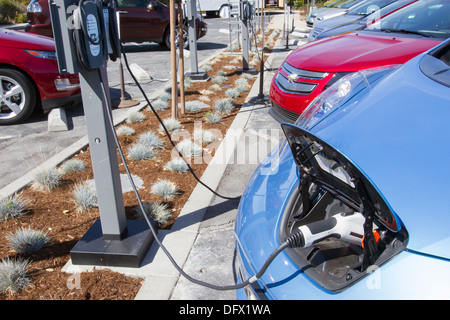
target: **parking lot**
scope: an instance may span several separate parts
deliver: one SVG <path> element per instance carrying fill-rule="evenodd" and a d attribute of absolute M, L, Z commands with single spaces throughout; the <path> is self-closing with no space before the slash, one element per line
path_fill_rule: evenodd
<path fill-rule="evenodd" d="M 83 107 L 81 105 L 67 110 L 67 119 L 68 131 L 49 132 L 48 127 L 47 116 L 37 111 L 24 123 L 15 125 L 3 126 L 0 132 L 0 160 L 3 165 L 0 170 L 1 177 L 0 182 L 0 190 L 47 160 L 56 155 L 69 146 L 77 142 L 86 135 Z M 124 45 L 129 64 L 137 64 L 146 71 L 150 79 L 140 82 L 143 88 L 150 99 L 155 98 L 160 90 L 165 86 L 170 84 L 171 77 L 170 68 L 170 51 L 155 43 L 129 43 Z M 208 25 L 208 33 L 198 41 L 197 46 L 198 63 L 226 49 L 229 44 L 229 20 L 218 18 L 204 18 Z M 118 61 L 114 62 L 109 61 L 107 67 L 111 96 L 114 107 L 119 104 L 121 95 L 120 84 L 120 70 Z M 126 70 L 124 72 L 126 97 L 139 101 L 144 100 L 141 93 Z M 190 64 L 189 51 L 185 56 L 185 71 L 188 72 L 191 68 Z M 113 111 L 115 119 L 128 110 L 126 109 L 117 109 Z M 236 34 L 232 34 L 232 39 L 236 40 Z"/>

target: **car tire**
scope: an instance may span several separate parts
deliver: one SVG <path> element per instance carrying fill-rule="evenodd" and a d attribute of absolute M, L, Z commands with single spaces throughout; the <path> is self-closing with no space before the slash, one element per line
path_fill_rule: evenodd
<path fill-rule="evenodd" d="M 163 44 L 166 48 L 170 49 L 171 45 L 170 44 L 170 28 L 167 28 L 164 34 L 163 39 Z M 183 45 L 183 49 L 188 49 L 189 47 L 188 31 L 188 27 L 184 25 L 183 30 L 183 37 L 184 41 Z M 176 31 L 178 32 L 178 27 L 176 27 Z"/>
<path fill-rule="evenodd" d="M 31 80 L 22 73 L 20 71 L 6 67 L 0 67 L 0 125 L 14 124 L 22 122 L 28 118 L 32 113 L 35 107 L 37 100 L 36 90 Z"/>

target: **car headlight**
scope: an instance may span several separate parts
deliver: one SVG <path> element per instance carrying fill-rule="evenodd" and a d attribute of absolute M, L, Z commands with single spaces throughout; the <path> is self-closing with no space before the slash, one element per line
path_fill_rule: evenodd
<path fill-rule="evenodd" d="M 298 118 L 296 125 L 307 130 L 313 127 L 323 119 L 338 109 L 349 101 L 362 90 L 370 86 L 374 81 L 396 69 L 398 65 L 392 65 L 390 66 L 373 68 L 355 72 L 347 75 L 341 78 L 321 94 L 314 99 Z"/>
<path fill-rule="evenodd" d="M 25 50 L 27 53 L 37 58 L 52 59 L 57 59 L 56 52 L 52 51 L 48 51 L 30 50 Z"/>
<path fill-rule="evenodd" d="M 29 3 L 27 7 L 27 12 L 34 13 L 38 13 L 42 12 L 42 9 L 40 5 L 38 4 L 36 0 L 34 0 Z"/>

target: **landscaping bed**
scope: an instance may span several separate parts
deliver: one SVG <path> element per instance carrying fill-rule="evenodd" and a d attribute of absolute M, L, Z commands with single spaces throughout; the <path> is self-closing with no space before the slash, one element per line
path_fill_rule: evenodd
<path fill-rule="evenodd" d="M 99 217 L 98 208 L 81 207 L 74 199 L 74 188 L 93 180 L 89 148 L 85 148 L 69 160 L 77 160 L 85 167 L 79 171 L 64 173 L 58 168 L 59 175 L 57 186 L 47 192 L 38 186 L 26 188 L 17 195 L 26 204 L 24 214 L 14 218 L 9 217 L 0 223 L 0 263 L 7 261 L 27 261 L 23 284 L 16 287 L 5 287 L 4 274 L 5 268 L 0 267 L 0 300 L 35 300 L 39 299 L 90 300 L 133 300 L 142 285 L 143 279 L 130 277 L 108 270 L 96 270 L 75 275 L 65 273 L 61 271 L 70 258 L 70 251 L 91 226 Z M 178 120 L 181 127 L 171 134 L 176 145 L 183 140 L 195 141 L 201 150 L 195 149 L 193 156 L 184 156 L 189 160 L 196 175 L 200 178 L 239 110 L 246 100 L 248 91 L 258 77 L 235 71 L 242 66 L 241 56 L 224 52 L 203 66 L 211 79 L 205 82 L 193 82 L 186 86 L 185 94 L 186 104 L 186 113 L 179 111 Z M 133 114 L 126 122 L 115 127 L 131 173 L 143 181 L 139 186 L 139 194 L 144 203 L 149 204 L 149 208 L 159 208 L 158 212 L 148 214 L 158 221 L 160 229 L 169 229 L 177 218 L 197 183 L 189 172 L 177 172 L 167 168 L 169 162 L 177 157 L 167 137 L 159 128 L 159 122 L 147 106 L 137 114 Z M 21 253 L 17 247 L 12 247 L 11 240 L 18 230 L 38 232 L 47 239 L 42 247 L 35 251 Z M 139 137 L 151 131 L 162 145 L 150 147 L 152 154 L 148 155 L 141 153 L 132 154 L 132 148 L 136 152 Z M 140 212 L 137 208 L 138 202 L 133 191 L 123 193 L 125 208 L 127 219 L 141 219 Z M 170 92 L 151 104 L 159 107 L 166 102 L 167 109 L 157 111 L 161 119 L 171 118 L 171 103 L 168 99 Z M 164 193 L 155 194 L 155 184 L 159 181 L 167 181 L 176 187 L 172 195 L 167 193 L 167 186 L 158 191 Z M 279 33 L 268 30 L 266 40 L 268 46 L 265 53 L 269 53 Z M 199 129 L 208 132 L 203 143 L 199 139 Z M 225 102 L 225 98 L 233 101 L 231 110 L 227 104 L 218 106 L 219 101 Z M 4 206 L 12 206 L 14 199 L 1 199 Z M 222 119 L 217 123 L 210 123 L 211 117 L 216 114 Z M 119 166 L 121 173 L 125 173 L 124 166 L 119 157 Z M 259 71 L 258 59 L 254 59 L 255 64 L 250 66 Z M 130 135 L 123 134 L 127 131 L 135 132 Z M 137 160 L 145 157 L 149 159 Z"/>

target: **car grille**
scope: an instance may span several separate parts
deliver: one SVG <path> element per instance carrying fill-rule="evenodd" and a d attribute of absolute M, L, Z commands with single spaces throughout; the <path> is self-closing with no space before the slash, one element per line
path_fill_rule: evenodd
<path fill-rule="evenodd" d="M 299 69 L 294 67 L 290 65 L 286 62 L 284 62 L 281 68 L 276 77 L 275 81 L 279 88 L 283 91 L 287 93 L 298 94 L 310 94 L 317 86 L 320 81 L 329 74 L 325 72 L 319 72 Z"/>
<path fill-rule="evenodd" d="M 297 120 L 299 116 L 300 115 L 296 113 L 283 108 L 279 106 L 272 101 L 272 108 L 271 112 L 274 118 L 281 122 L 295 123 Z"/>
<path fill-rule="evenodd" d="M 318 28 L 317 26 L 315 27 L 311 30 L 309 37 L 310 42 L 311 41 L 315 40 L 318 35 L 322 32 L 324 28 Z"/>

